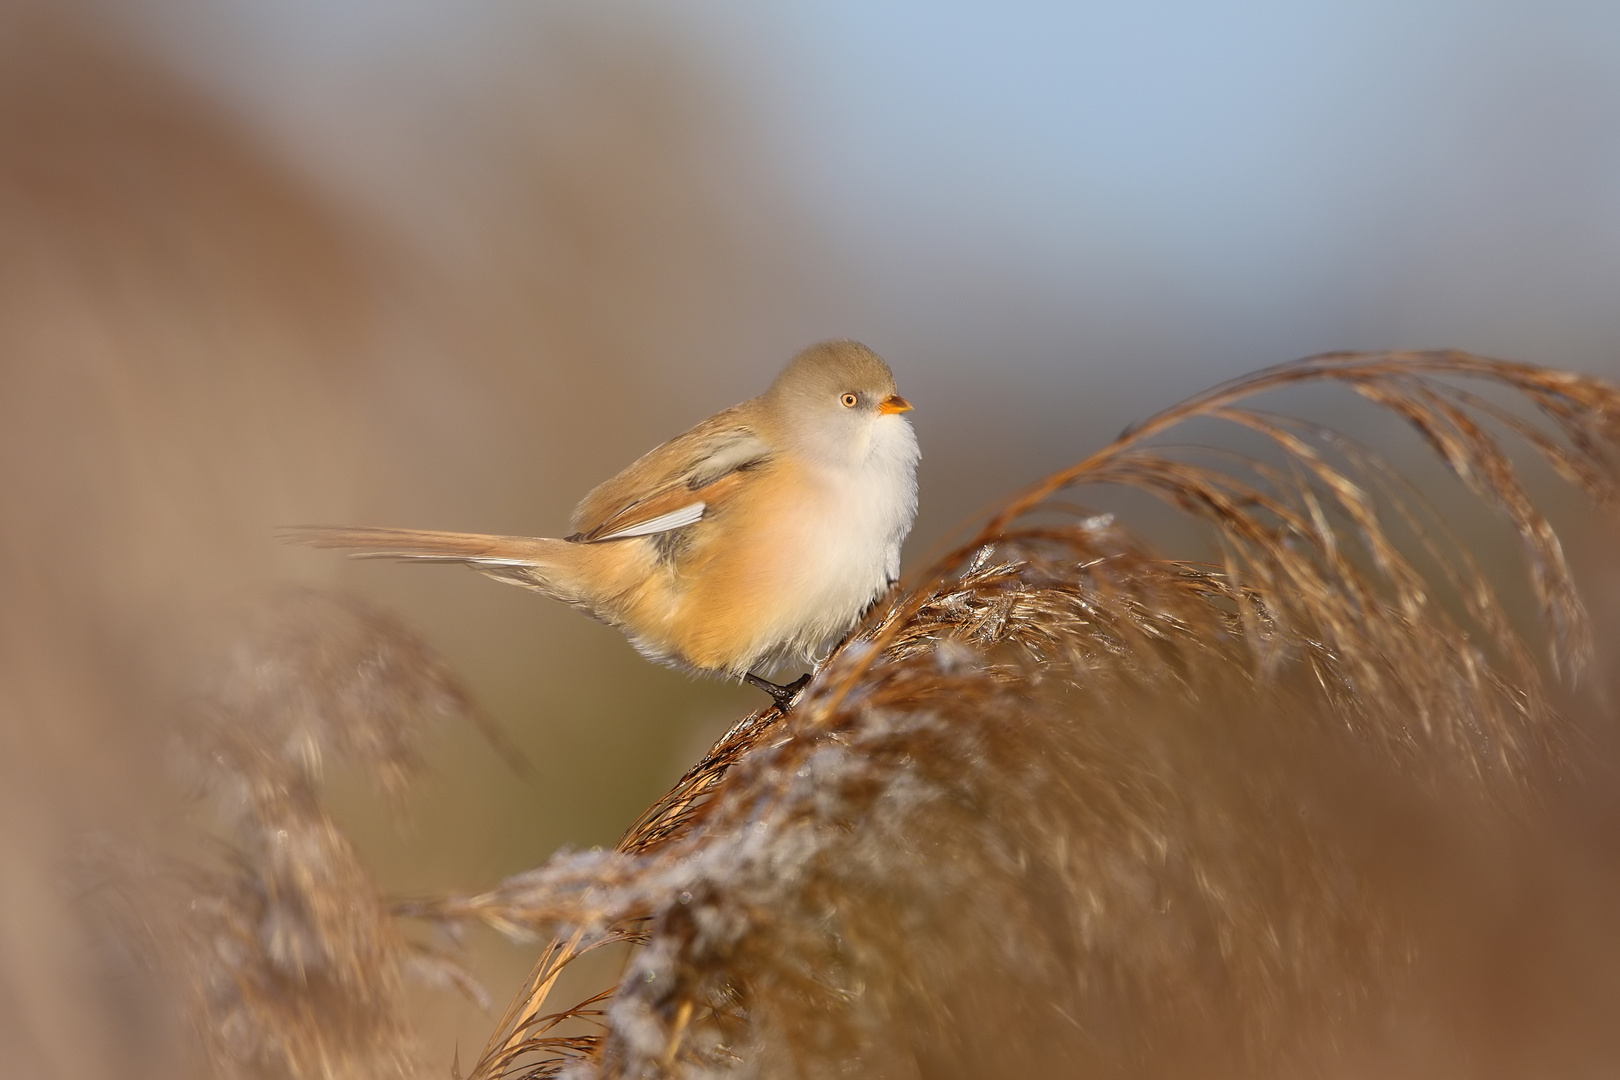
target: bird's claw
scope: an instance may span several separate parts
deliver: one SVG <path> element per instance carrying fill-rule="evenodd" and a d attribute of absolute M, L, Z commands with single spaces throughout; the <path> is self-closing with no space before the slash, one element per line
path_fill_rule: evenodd
<path fill-rule="evenodd" d="M 786 711 L 796 696 L 809 683 L 811 675 L 807 673 L 789 684 L 776 684 L 750 673 L 744 676 L 744 681 L 764 691 L 771 696 L 779 710 Z"/>

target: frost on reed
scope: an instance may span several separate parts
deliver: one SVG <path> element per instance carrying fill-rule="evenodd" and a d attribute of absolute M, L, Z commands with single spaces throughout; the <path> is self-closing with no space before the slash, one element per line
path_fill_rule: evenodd
<path fill-rule="evenodd" d="M 1560 546 L 1503 447 L 1516 440 L 1597 501 L 1615 493 L 1620 392 L 1591 378 L 1448 353 L 1322 356 L 1268 370 L 1211 391 L 1145 422 L 1090 458 L 1027 489 L 875 608 L 785 713 L 770 708 L 741 721 L 609 851 L 567 852 L 482 894 L 384 904 L 314 797 L 321 756 L 345 752 L 395 783 L 409 771 L 418 718 L 466 708 L 444 669 L 382 617 L 306 595 L 269 617 L 211 694 L 195 747 L 215 796 L 232 809 L 233 855 L 191 879 L 184 932 L 200 1030 L 225 1075 L 384 1076 L 405 1072 L 409 1043 L 395 1009 L 406 969 L 429 960 L 406 943 L 400 920 L 485 925 L 550 944 L 471 1071 L 474 1078 L 756 1076 L 1386 1075 L 1464 1061 L 1444 998 L 1419 992 L 1442 927 L 1462 910 L 1492 823 L 1527 819 L 1568 754 L 1546 673 L 1574 674 L 1590 639 Z M 1471 493 L 1500 511 L 1520 539 L 1546 647 L 1524 640 L 1465 539 L 1381 457 L 1339 432 L 1256 408 L 1266 392 L 1312 383 L 1366 399 L 1409 424 Z M 1194 522 L 1217 555 L 1206 563 L 1166 558 L 1115 519 L 1069 501 L 1077 489 L 1111 485 L 1151 493 Z M 551 1001 L 560 971 L 578 956 L 616 941 L 635 945 L 618 986 L 581 1004 Z M 1239 428 L 1252 454 L 1169 446 L 1164 435 L 1190 420 Z"/>
<path fill-rule="evenodd" d="M 401 913 L 551 939 L 473 1071 L 474 1078 L 708 1076 L 1260 1075 L 1343 1068 L 1395 1046 L 1445 1047 L 1444 1024 L 1403 999 L 1428 915 L 1414 880 L 1451 873 L 1444 860 L 1473 824 L 1532 809 L 1539 780 L 1559 767 L 1560 728 L 1538 663 L 1463 537 L 1380 456 L 1334 430 L 1258 410 L 1250 399 L 1284 387 L 1329 382 L 1407 421 L 1470 491 L 1504 515 L 1521 541 L 1553 671 L 1573 674 L 1588 649 L 1588 629 L 1560 547 L 1498 439 L 1519 440 L 1595 500 L 1615 491 L 1620 392 L 1592 378 L 1449 353 L 1322 356 L 1268 370 L 1210 391 L 1137 427 L 1097 454 L 1017 495 L 972 536 L 877 606 L 785 715 L 771 709 L 744 719 L 608 852 L 565 853 L 480 895 L 404 905 Z M 1154 494 L 1198 524 L 1220 555 L 1208 564 L 1162 558 L 1115 520 L 1065 501 L 1077 488 L 1117 484 Z M 637 945 L 616 989 L 569 1009 L 548 1000 L 561 968 L 581 954 L 616 940 Z M 1267 449 L 1249 456 L 1163 445 L 1168 430 L 1195 418 L 1236 426 Z"/>

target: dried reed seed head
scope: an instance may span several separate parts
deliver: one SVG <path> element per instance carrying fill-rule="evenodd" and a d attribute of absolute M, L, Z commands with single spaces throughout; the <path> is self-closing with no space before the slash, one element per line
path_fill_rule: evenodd
<path fill-rule="evenodd" d="M 308 590 L 287 590 L 249 610 L 230 633 L 178 739 L 180 756 L 225 809 L 224 836 L 209 858 L 188 857 L 169 866 L 167 887 L 136 890 L 146 897 L 134 914 L 148 957 L 187 990 L 206 1074 L 224 1077 L 392 1078 L 416 1075 L 419 1050 L 401 1018 L 406 978 L 471 985 L 462 972 L 409 940 L 353 848 L 324 807 L 318 782 L 324 762 L 335 756 L 367 769 L 389 795 L 398 795 L 419 764 L 421 740 L 435 724 L 470 711 L 469 699 L 440 658 L 400 622 L 354 598 Z"/>
<path fill-rule="evenodd" d="M 1087 461 L 1034 487 L 877 612 L 825 667 L 790 714 L 745 720 L 627 834 L 616 855 L 566 856 L 489 894 L 432 908 L 437 915 L 560 934 L 474 1073 L 478 1076 L 761 1074 L 985 1075 L 1099 1068 L 1146 1074 L 1294 1072 L 1377 1027 L 1409 961 L 1408 917 L 1379 876 L 1405 850 L 1410 869 L 1450 865 L 1452 810 L 1481 820 L 1530 778 L 1557 729 L 1534 662 L 1468 548 L 1382 458 L 1331 431 L 1237 407 L 1247 396 L 1311 380 L 1337 380 L 1407 420 L 1465 483 L 1504 513 L 1524 543 L 1558 663 L 1579 659 L 1585 619 L 1554 536 L 1485 424 L 1520 438 L 1594 495 L 1613 493 L 1620 395 L 1600 381 L 1452 354 L 1317 357 L 1229 384 L 1154 419 Z M 1079 519 L 1053 496 L 1080 483 L 1128 484 L 1153 493 L 1202 523 L 1223 555 L 1216 566 L 1162 560 L 1107 520 Z M 584 946 L 615 938 L 645 941 L 608 1008 L 601 1039 L 554 1037 L 556 1017 L 536 1022 L 554 973 Z M 1197 415 L 1235 423 L 1269 441 L 1280 457 L 1190 461 L 1147 440 Z M 1518 392 L 1552 421 L 1548 431 L 1432 378 L 1479 377 Z"/>
<path fill-rule="evenodd" d="M 194 871 L 187 877 L 194 890 L 179 932 L 192 982 L 197 1026 L 210 1071 L 221 1076 L 384 1077 L 413 1075 L 418 1050 L 401 1020 L 402 986 L 413 951 L 346 841 L 324 815 L 266 823 L 265 832 L 219 869 Z"/>
<path fill-rule="evenodd" d="M 199 775 L 215 784 L 225 777 L 305 785 L 319 779 L 325 758 L 335 756 L 366 768 L 390 794 L 398 794 L 420 763 L 420 743 L 428 731 L 449 719 L 470 717 L 472 701 L 443 659 L 402 622 L 355 597 L 307 589 L 291 589 L 275 595 L 248 612 L 225 638 L 227 643 L 198 700 L 198 717 L 186 743 L 209 754 L 209 765 Z"/>
<path fill-rule="evenodd" d="M 1290 1025 L 1302 1041 L 1313 1019 L 1335 1007 L 1321 988 L 1357 985 L 1385 945 L 1364 924 L 1364 905 L 1337 885 L 1343 859 L 1315 851 L 1305 830 L 1288 827 L 1286 792 L 1250 791 L 1243 770 L 1276 765 L 1282 749 L 1250 734 L 1246 756 L 1220 742 L 1239 715 L 1205 695 L 1201 713 L 1166 702 L 1164 692 L 1092 694 L 1057 676 L 1030 690 L 977 670 L 945 680 L 923 651 L 883 669 L 889 684 L 832 723 L 782 720 L 770 740 L 737 763 L 694 834 L 651 855 L 574 857 L 476 902 L 501 915 L 563 920 L 571 893 L 578 922 L 595 936 L 639 918 L 653 945 L 636 957 L 611 1007 L 604 1073 L 634 1075 L 677 1042 L 682 1062 L 718 1068 L 736 1054 L 765 1076 L 805 1058 L 821 1063 L 808 1076 L 855 1063 L 874 1076 L 902 1067 L 890 1054 L 923 1055 L 928 1075 L 986 1075 L 1022 1056 L 1004 1051 L 993 1061 L 952 1022 L 1050 1024 L 1161 1005 L 1167 1017 L 1205 1016 L 1209 1026 L 1179 1033 L 1139 1023 L 1088 1048 L 1056 1038 L 1038 1052 L 1063 1059 L 1126 1062 L 1151 1047 L 1210 1038 L 1257 1039 L 1255 1014 Z M 906 694 L 900 680 L 915 675 L 935 691 L 922 700 Z M 1287 937 L 1274 933 L 1285 912 L 1295 925 Z M 1284 827 L 1241 829 L 1277 816 Z"/>

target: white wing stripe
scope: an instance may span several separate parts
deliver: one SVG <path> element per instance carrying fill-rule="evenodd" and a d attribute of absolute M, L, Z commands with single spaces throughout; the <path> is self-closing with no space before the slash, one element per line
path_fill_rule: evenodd
<path fill-rule="evenodd" d="M 700 520 L 704 514 L 706 503 L 696 502 L 614 533 L 595 538 L 596 542 L 652 535 L 670 531 L 692 524 Z"/>

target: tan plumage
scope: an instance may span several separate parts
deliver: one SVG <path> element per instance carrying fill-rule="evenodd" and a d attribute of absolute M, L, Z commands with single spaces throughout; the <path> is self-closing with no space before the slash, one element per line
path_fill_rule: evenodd
<path fill-rule="evenodd" d="M 811 661 L 828 642 L 845 632 L 898 574 L 899 549 L 915 515 L 917 444 L 888 366 L 866 347 L 836 340 L 799 353 L 764 394 L 721 412 L 654 449 L 586 495 L 573 514 L 574 533 L 565 539 L 495 536 L 402 529 L 307 526 L 285 531 L 287 540 L 318 547 L 354 549 L 355 556 L 466 563 L 492 577 L 543 592 L 624 631 L 645 656 L 677 667 L 739 676 L 786 661 Z"/>

